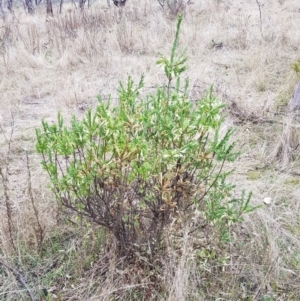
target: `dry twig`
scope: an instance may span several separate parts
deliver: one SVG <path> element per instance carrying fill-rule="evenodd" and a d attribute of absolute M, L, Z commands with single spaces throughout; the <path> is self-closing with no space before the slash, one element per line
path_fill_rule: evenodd
<path fill-rule="evenodd" d="M 0 258 L 0 263 L 5 267 L 12 271 L 14 275 L 15 275 L 17 280 L 26 290 L 31 301 L 33 301 L 35 300 L 31 291 L 25 281 L 21 273 L 6 263 L 1 259 Z"/>
<path fill-rule="evenodd" d="M 31 179 L 31 175 L 29 163 L 28 151 L 25 148 L 26 156 L 27 169 L 28 179 L 28 194 L 33 208 L 34 214 L 36 221 L 37 227 L 34 227 L 34 229 L 36 237 L 38 249 L 40 256 L 42 256 L 43 243 L 44 239 L 44 234 L 45 230 L 43 226 L 41 225 L 39 217 L 39 212 L 36 206 L 34 199 L 32 188 Z"/>

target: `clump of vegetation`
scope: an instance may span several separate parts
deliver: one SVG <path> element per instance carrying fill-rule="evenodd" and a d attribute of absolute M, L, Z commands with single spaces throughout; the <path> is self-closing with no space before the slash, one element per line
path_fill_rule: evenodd
<path fill-rule="evenodd" d="M 89 110 L 84 118 L 80 120 L 73 116 L 70 127 L 66 126 L 62 117 L 59 113 L 57 123 L 52 124 L 42 121 L 43 128 L 36 131 L 37 140 L 36 149 L 43 159 L 42 164 L 49 175 L 53 190 L 59 202 L 66 208 L 84 218 L 90 223 L 102 226 L 114 237 L 117 245 L 116 254 L 128 264 L 135 262 L 139 258 L 158 258 L 166 248 L 166 239 L 173 230 L 179 237 L 187 227 L 190 237 L 202 231 L 206 231 L 206 236 L 221 242 L 226 242 L 229 238 L 229 229 L 232 224 L 241 220 L 243 214 L 255 209 L 249 205 L 250 195 L 243 194 L 239 197 L 233 196 L 233 186 L 228 183 L 228 177 L 231 172 L 225 169 L 225 163 L 234 161 L 238 155 L 231 140 L 233 129 L 224 130 L 223 104 L 214 97 L 211 88 L 205 97 L 193 102 L 188 98 L 188 79 L 182 86 L 181 77 L 186 68 L 187 58 L 184 51 L 177 55 L 179 34 L 182 17 L 178 19 L 176 34 L 169 59 L 162 55 L 156 63 L 163 67 L 167 80 L 165 86 L 157 88 L 155 93 L 142 98 L 140 92 L 144 84 L 143 75 L 137 85 L 129 78 L 126 85 L 120 84 L 118 106 L 114 105 L 109 101 L 105 102 L 100 98 L 95 111 Z"/>
<path fill-rule="evenodd" d="M 295 61 L 292 65 L 292 69 L 297 75 L 298 77 L 300 74 L 300 60 Z"/>
<path fill-rule="evenodd" d="M 230 194 L 246 189 L 254 192 L 250 204 L 263 204 L 260 209 L 251 214 L 242 215 L 244 220 L 231 226 L 222 233 L 217 223 L 204 220 L 204 211 L 187 209 L 185 217 L 180 211 L 171 212 L 172 222 L 164 227 L 160 245 L 151 253 L 149 249 L 133 250 L 135 261 L 130 256 L 117 258 L 120 254 L 120 247 L 111 231 L 84 218 L 79 218 L 53 199 L 46 173 L 37 165 L 41 159 L 34 149 L 37 116 L 51 122 L 59 110 L 82 117 L 87 107 L 93 107 L 93 115 L 98 101 L 93 98 L 99 92 L 106 104 L 108 92 L 112 93 L 113 105 L 119 106 L 115 91 L 115 78 L 121 79 L 126 90 L 126 78 L 122 77 L 129 72 L 134 79 L 133 90 L 137 86 L 141 70 L 145 69 L 145 86 L 140 89 L 136 101 L 146 101 L 145 93 L 157 91 L 152 83 L 164 72 L 154 65 L 157 48 L 167 55 L 166 45 L 172 46 L 175 11 L 174 15 L 164 0 L 164 9 L 159 9 L 158 1 L 128 1 L 124 9 L 105 9 L 106 2 L 102 0 L 94 3 L 82 13 L 77 1 L 63 4 L 61 15 L 58 2 L 53 17 L 45 19 L 45 6 L 37 8 L 33 15 L 28 15 L 23 8 L 14 7 L 13 15 L 4 8 L 6 15 L 0 30 L 1 49 L 0 70 L 2 104 L 1 119 L 1 181 L 0 196 L 2 200 L 0 239 L 1 300 L 132 300 L 260 300 L 268 299 L 299 300 L 299 208 L 297 203 L 300 187 L 296 182 L 299 177 L 297 126 L 300 111 L 286 111 L 299 77 L 291 68 L 299 42 L 299 36 L 290 34 L 296 26 L 297 7 L 294 1 L 285 1 L 289 9 L 275 15 L 282 8 L 277 1 L 271 1 L 261 9 L 283 25 L 275 27 L 273 22 L 263 23 L 263 33 L 267 40 L 262 43 L 258 7 L 255 1 L 244 2 L 244 10 L 240 10 L 240 3 L 229 5 L 224 1 L 212 1 L 203 6 L 204 1 L 176 1 L 191 4 L 183 11 L 186 19 L 182 24 L 179 38 L 181 45 L 188 45 L 189 65 L 188 71 L 181 74 L 183 92 L 184 80 L 189 74 L 188 98 L 196 105 L 197 101 L 203 99 L 209 82 L 214 84 L 213 93 L 228 106 L 220 109 L 220 115 L 229 114 L 221 127 L 222 138 L 228 125 L 233 124 L 238 128 L 230 138 L 244 154 L 232 163 L 225 162 L 224 169 L 237 168 L 225 181 L 233 181 L 237 186 Z M 267 75 L 268 83 L 265 90 L 259 92 L 253 82 L 260 78 Z M 224 49 L 211 49 L 211 39 L 224 42 Z M 62 113 L 67 130 L 71 128 L 69 119 Z M 273 149 L 277 154 L 271 162 L 268 156 Z M 175 81 L 173 77 L 170 93 L 174 91 Z M 156 81 L 159 87 L 166 81 Z M 264 202 L 266 198 L 272 199 L 270 203 Z M 14 134 L 10 140 L 11 129 Z"/>

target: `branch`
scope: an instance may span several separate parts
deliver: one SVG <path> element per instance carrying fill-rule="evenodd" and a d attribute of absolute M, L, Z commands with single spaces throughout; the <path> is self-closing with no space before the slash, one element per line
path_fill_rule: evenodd
<path fill-rule="evenodd" d="M 14 275 L 15 275 L 17 280 L 26 290 L 31 301 L 34 301 L 34 298 L 28 286 L 23 278 L 22 274 L 18 271 L 6 263 L 1 259 L 0 258 L 0 263 L 7 268 L 12 271 Z"/>

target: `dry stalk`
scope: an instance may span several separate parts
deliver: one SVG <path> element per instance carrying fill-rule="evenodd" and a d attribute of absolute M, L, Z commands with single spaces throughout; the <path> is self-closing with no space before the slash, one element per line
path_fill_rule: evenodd
<path fill-rule="evenodd" d="M 261 36 L 263 36 L 262 29 L 262 16 L 261 9 L 261 5 L 258 0 L 255 0 L 258 6 L 260 19 L 260 28 Z"/>
<path fill-rule="evenodd" d="M 60 0 L 60 6 L 59 10 L 60 14 L 62 13 L 63 1 L 64 0 Z"/>
<path fill-rule="evenodd" d="M 36 227 L 33 227 L 35 232 L 36 240 L 38 248 L 38 251 L 41 257 L 42 257 L 43 244 L 45 235 L 45 227 L 42 226 L 40 222 L 38 209 L 36 206 L 33 194 L 32 188 L 31 175 L 29 161 L 28 151 L 26 150 L 25 149 L 26 153 L 27 173 L 27 178 L 28 176 L 27 183 L 28 195 L 31 202 L 31 204 L 33 208 L 34 214 L 36 221 Z"/>
<path fill-rule="evenodd" d="M 184 6 L 183 0 L 174 0 L 170 1 L 167 1 L 168 8 L 169 8 L 172 13 L 172 14 L 176 15 L 180 12 L 178 11 L 183 11 L 185 8 L 185 4 Z"/>
<path fill-rule="evenodd" d="M 14 230 L 13 217 L 12 219 L 13 214 L 12 205 L 9 196 L 8 179 L 7 174 L 8 172 L 6 167 L 5 173 L 2 167 L 0 167 L 0 172 L 2 180 L 3 185 L 4 195 L 5 205 L 7 218 L 8 230 L 10 244 L 16 252 L 16 247 L 15 245 L 13 236 Z"/>
<path fill-rule="evenodd" d="M 15 251 L 16 251 L 16 247 L 14 241 L 13 235 L 14 231 L 13 214 L 12 205 L 9 194 L 9 183 L 8 179 L 9 169 L 9 165 L 11 149 L 11 145 L 14 128 L 14 120 L 12 115 L 10 136 L 8 139 L 2 127 L 0 125 L 0 130 L 2 133 L 7 143 L 8 149 L 6 157 L 4 161 L 4 168 L 0 166 L 0 172 L 2 180 L 4 196 L 5 205 L 7 218 L 7 222 L 9 239 L 10 244 L 14 250 Z"/>

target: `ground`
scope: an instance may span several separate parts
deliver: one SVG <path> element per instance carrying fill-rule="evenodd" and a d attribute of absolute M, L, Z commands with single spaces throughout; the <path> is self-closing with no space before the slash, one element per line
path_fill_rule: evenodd
<path fill-rule="evenodd" d="M 105 100 L 110 96 L 117 103 L 116 90 L 119 80 L 125 81 L 130 74 L 137 82 L 141 74 L 145 75 L 145 94 L 162 84 L 163 72 L 155 65 L 159 54 L 169 54 L 177 20 L 167 9 L 162 10 L 157 1 L 144 1 L 130 0 L 123 9 L 105 7 L 106 1 L 94 4 L 82 14 L 72 4 L 66 4 L 61 15 L 54 8 L 54 17 L 46 16 L 44 9 L 38 9 L 33 17 L 16 8 L 14 16 L 8 15 L 6 21 L 0 20 L 0 82 L 1 168 L 5 177 L 7 168 L 9 201 L 12 207 L 14 227 L 17 235 L 15 252 L 9 242 L 6 201 L 2 184 L 1 195 L 0 250 L 4 261 L 18 266 L 27 276 L 28 286 L 37 285 L 39 290 L 46 286 L 52 299 L 69 300 L 109 300 L 111 293 L 125 288 L 122 283 L 107 284 L 106 290 L 94 289 L 87 280 L 95 270 L 80 267 L 94 263 L 98 257 L 80 261 L 76 256 L 78 268 L 70 267 L 75 250 L 82 256 L 95 256 L 86 249 L 98 248 L 88 238 L 99 235 L 96 231 L 75 229 L 68 224 L 58 224 L 56 202 L 48 187 L 48 178 L 39 165 L 40 158 L 35 151 L 35 129 L 41 126 L 41 120 L 55 121 L 59 110 L 68 121 L 73 113 L 81 118 L 88 108 L 95 107 L 98 95 Z M 299 77 L 291 68 L 300 57 L 300 5 L 294 0 L 260 1 L 211 1 L 197 0 L 185 8 L 179 47 L 187 49 L 188 67 L 186 74 L 190 80 L 190 96 L 192 100 L 202 97 L 207 89 L 213 84 L 215 95 L 226 104 L 226 127 L 236 127 L 234 138 L 242 155 L 231 167 L 236 169 L 231 178 L 237 192 L 244 190 L 253 192 L 252 205 L 262 205 L 256 212 L 245 216 L 243 223 L 234 229 L 232 235 L 236 237 L 225 263 L 219 268 L 208 266 L 210 277 L 202 292 L 193 299 L 171 286 L 181 277 L 178 268 L 166 283 L 170 300 L 217 300 L 299 300 L 300 245 L 299 216 L 300 177 L 299 162 L 299 112 L 288 112 L 287 106 Z M 27 296 L 9 269 L 1 270 L 0 300 L 4 296 L 5 300 L 26 300 Z M 37 248 L 38 225 L 29 192 L 26 150 L 28 155 L 31 174 L 30 178 L 39 222 L 44 232 L 47 253 L 42 261 L 28 251 Z M 61 268 L 47 268 L 56 258 Z M 130 295 L 127 300 L 142 300 L 142 297 Z M 271 203 L 267 205 L 263 202 L 265 197 L 271 197 Z M 77 273 L 82 281 L 72 281 Z M 136 284 L 126 286 L 128 291 Z M 218 48 L 214 43 L 223 43 Z M 80 232 L 79 238 L 73 238 Z"/>

